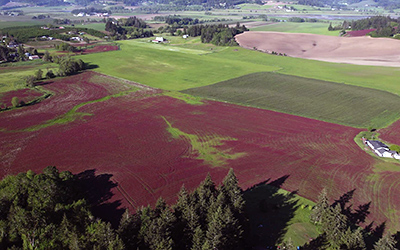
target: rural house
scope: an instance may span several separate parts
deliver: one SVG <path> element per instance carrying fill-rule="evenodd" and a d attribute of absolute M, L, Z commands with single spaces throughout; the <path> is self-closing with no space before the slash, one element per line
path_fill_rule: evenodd
<path fill-rule="evenodd" d="M 380 141 L 374 140 L 366 140 L 365 143 L 371 148 L 374 153 L 380 157 L 399 159 L 400 159 L 400 156 L 396 151 L 390 150 L 388 146 Z"/>
<path fill-rule="evenodd" d="M 154 43 L 159 43 L 164 42 L 167 40 L 165 38 L 161 37 L 157 37 L 153 40 L 151 41 Z"/>

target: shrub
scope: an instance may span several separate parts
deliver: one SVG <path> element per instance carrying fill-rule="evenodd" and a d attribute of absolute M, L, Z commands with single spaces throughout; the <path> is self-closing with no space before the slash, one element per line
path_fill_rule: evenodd
<path fill-rule="evenodd" d="M 18 107 L 20 102 L 19 101 L 18 97 L 13 97 L 11 101 L 12 106 L 14 107 Z"/>

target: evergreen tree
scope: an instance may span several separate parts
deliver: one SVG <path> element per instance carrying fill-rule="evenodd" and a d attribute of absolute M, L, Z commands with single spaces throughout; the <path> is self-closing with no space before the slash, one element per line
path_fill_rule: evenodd
<path fill-rule="evenodd" d="M 238 181 L 234 173 L 233 169 L 230 169 L 223 181 L 223 184 L 221 188 L 221 192 L 223 192 L 226 196 L 229 201 L 230 206 L 233 211 L 238 214 L 243 212 L 244 208 L 245 202 L 242 196 L 242 191 L 238 184 Z"/>
<path fill-rule="evenodd" d="M 395 250 L 396 248 L 396 243 L 397 243 L 395 239 L 392 235 L 388 234 L 385 234 L 374 246 L 374 250 Z"/>
<path fill-rule="evenodd" d="M 192 237 L 194 237 L 195 231 L 199 226 L 198 206 L 194 195 L 188 193 L 185 187 L 183 185 L 178 196 L 178 200 L 176 204 L 173 208 L 177 219 L 173 236 L 174 241 L 176 245 L 177 249 L 189 249 L 192 244 Z"/>
<path fill-rule="evenodd" d="M 197 227 L 194 232 L 193 238 L 192 241 L 192 245 L 191 250 L 202 250 L 203 245 L 205 241 L 205 238 L 204 233 L 200 227 Z"/>
<path fill-rule="evenodd" d="M 362 232 L 362 228 L 357 228 L 353 233 L 350 227 L 349 226 L 346 232 L 344 232 L 344 237 L 343 241 L 347 248 L 347 249 L 356 250 L 365 250 L 366 248 L 366 246 Z"/>
<path fill-rule="evenodd" d="M 326 235 L 327 239 L 330 243 L 332 247 L 337 248 L 346 243 L 344 240 L 346 238 L 344 235 L 346 231 L 347 227 L 347 217 L 341 213 L 341 208 L 339 203 L 334 208 L 330 207 L 322 218 L 321 221 L 321 229 Z"/>
<path fill-rule="evenodd" d="M 200 225 L 206 225 L 207 223 L 208 211 L 214 202 L 215 201 L 217 192 L 216 187 L 209 174 L 208 174 L 206 178 L 199 186 L 195 191 L 196 201 L 199 207 L 198 210 L 198 221 Z"/>
<path fill-rule="evenodd" d="M 117 232 L 124 244 L 126 249 L 135 249 L 138 247 L 139 243 L 138 235 L 139 233 L 141 222 L 140 223 L 140 218 L 137 214 L 133 215 L 130 214 L 128 209 L 126 209 L 121 219 Z"/>
<path fill-rule="evenodd" d="M 327 192 L 325 188 L 321 191 L 321 192 L 318 198 L 318 200 L 312 211 L 311 216 L 311 221 L 314 223 L 321 223 L 323 217 L 325 217 L 326 212 L 329 207 L 329 205 L 327 197 Z"/>

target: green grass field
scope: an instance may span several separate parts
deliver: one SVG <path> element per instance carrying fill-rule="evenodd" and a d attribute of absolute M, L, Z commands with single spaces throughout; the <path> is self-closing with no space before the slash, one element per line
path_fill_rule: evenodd
<path fill-rule="evenodd" d="M 0 67 L 0 93 L 15 90 L 26 88 L 25 83 L 25 77 L 32 75 L 39 69 L 40 69 L 44 72 L 43 75 L 46 74 L 48 69 L 53 70 L 51 71 L 56 72 L 58 68 L 58 65 L 51 63 L 44 63 L 40 60 L 35 61 L 19 62 L 17 63 L 9 64 L 6 66 Z"/>
<path fill-rule="evenodd" d="M 254 10 L 269 9 L 275 7 L 272 5 L 266 5 L 252 4 L 247 3 L 243 4 L 240 4 L 235 7 L 242 9 L 243 10 Z"/>
<path fill-rule="evenodd" d="M 279 22 L 277 23 L 273 23 L 266 25 L 253 28 L 250 29 L 253 31 L 274 31 L 278 32 L 297 33 L 302 33 L 317 34 L 322 35 L 337 36 L 339 35 L 339 31 L 328 31 L 328 29 L 329 23 L 318 22 L 314 23 L 308 22 L 299 23 L 291 22 Z"/>
<path fill-rule="evenodd" d="M 284 74 L 292 75 L 365 87 L 373 88 L 390 92 L 396 94 L 400 94 L 400 85 L 396 83 L 400 77 L 400 68 L 386 67 L 364 66 L 323 62 L 312 60 L 271 55 L 238 47 L 217 47 L 209 46 L 207 51 L 196 49 L 196 45 L 189 39 L 187 43 L 172 45 L 153 44 L 132 40 L 121 41 L 121 50 L 80 56 L 85 62 L 98 65 L 96 71 L 106 74 L 134 81 L 154 87 L 169 90 L 181 90 L 209 85 L 222 81 L 257 72 L 275 71 Z M 188 44 L 193 47 L 187 49 Z"/>
<path fill-rule="evenodd" d="M 75 27 L 80 27 L 92 29 L 100 31 L 105 31 L 105 23 L 98 22 L 100 23 L 86 23 L 83 25 L 78 25 Z"/>
<path fill-rule="evenodd" d="M 319 234 L 315 225 L 310 222 L 310 215 L 312 208 L 315 204 L 311 201 L 297 195 L 275 187 L 265 184 L 261 184 L 252 189 L 244 191 L 244 198 L 246 202 L 246 211 L 249 217 L 251 235 L 249 236 L 253 244 L 264 247 L 269 246 L 274 246 L 276 242 L 286 242 L 291 240 L 295 246 L 301 246 L 308 242 L 310 238 L 316 238 Z"/>
<path fill-rule="evenodd" d="M 274 73 L 255 73 L 204 87 L 186 90 L 184 93 L 217 100 L 263 108 L 271 110 L 303 116 L 315 119 L 357 127 L 367 127 L 382 128 L 392 123 L 400 118 L 400 97 L 390 93 L 373 89 L 311 79 L 285 75 Z"/>
<path fill-rule="evenodd" d="M 249 73 L 265 70 L 270 71 L 280 69 L 272 65 L 268 66 L 262 65 L 257 66 L 252 63 L 237 61 L 239 60 L 230 61 L 223 58 L 218 58 L 209 56 L 220 52 L 207 51 L 195 49 L 190 49 L 178 46 L 171 46 L 159 44 L 154 44 L 131 40 L 121 42 L 121 50 L 104 53 L 100 53 L 82 56 L 81 58 L 86 62 L 100 66 L 95 70 L 109 75 L 123 78 L 134 81 L 154 87 L 169 90 L 180 90 L 207 85 L 242 75 L 244 72 Z M 226 48 L 232 51 L 239 48 Z"/>

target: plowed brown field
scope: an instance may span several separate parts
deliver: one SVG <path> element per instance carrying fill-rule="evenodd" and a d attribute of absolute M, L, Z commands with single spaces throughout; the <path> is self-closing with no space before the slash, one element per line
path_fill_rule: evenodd
<path fill-rule="evenodd" d="M 400 67 L 400 41 L 395 39 L 385 38 L 357 37 L 338 37 L 310 34 L 305 34 L 273 32 L 262 32 L 250 31 L 236 36 L 236 40 L 242 47 L 250 49 L 256 48 L 258 50 L 271 53 L 273 51 L 293 57 L 340 63 L 346 63 L 362 65 L 389 66 L 396 67 Z"/>

